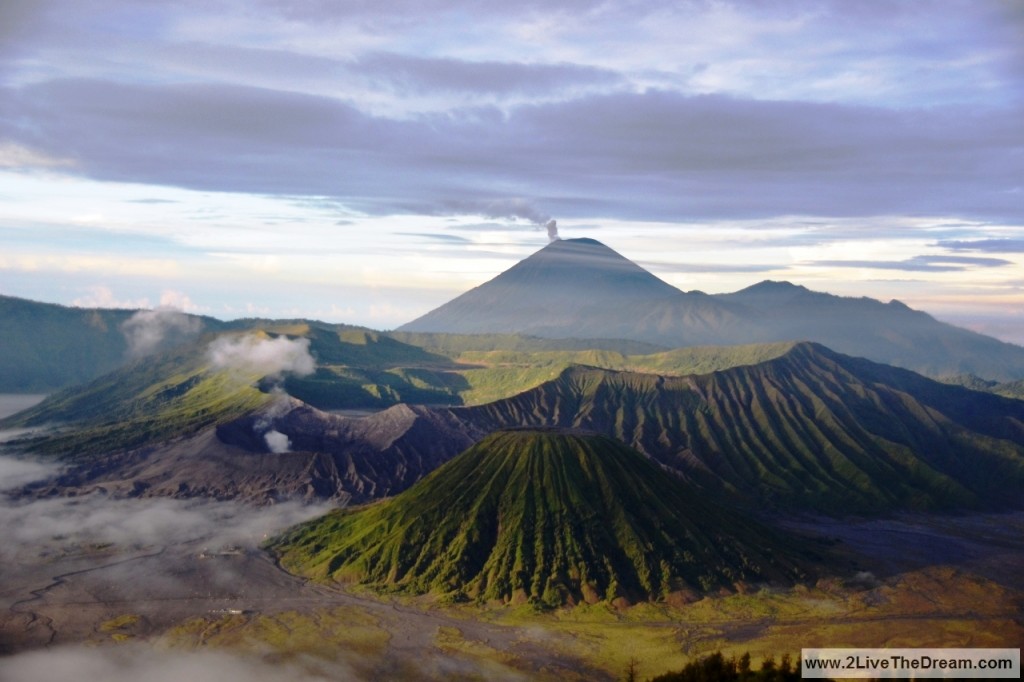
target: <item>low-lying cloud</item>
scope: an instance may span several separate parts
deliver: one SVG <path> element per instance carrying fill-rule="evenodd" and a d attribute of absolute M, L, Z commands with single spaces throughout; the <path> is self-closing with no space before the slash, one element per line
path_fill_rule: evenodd
<path fill-rule="evenodd" d="M 113 498 L 97 493 L 71 498 L 9 500 L 0 503 L 0 561 L 11 561 L 22 553 L 55 544 L 62 547 L 109 543 L 121 547 L 163 546 L 201 541 L 210 546 L 231 545 L 254 549 L 267 537 L 293 525 L 325 513 L 332 505 L 307 505 L 295 501 L 260 507 L 238 502 L 225 502 L 206 499 L 134 498 Z"/>
<path fill-rule="evenodd" d="M 202 329 L 202 322 L 199 318 L 188 315 L 176 308 L 168 306 L 163 306 L 150 310 L 140 310 L 120 326 L 127 342 L 130 356 L 137 358 L 146 356 L 158 350 L 165 341 L 189 339 L 198 335 Z"/>
<path fill-rule="evenodd" d="M 242 336 L 221 336 L 209 345 L 207 355 L 213 368 L 256 373 L 265 376 L 281 376 L 286 373 L 304 376 L 314 372 L 316 364 L 309 352 L 310 341 L 304 338 L 290 339 L 284 336 L 269 338 L 255 334 Z"/>
<path fill-rule="evenodd" d="M 192 682 L 279 682 L 284 679 L 299 682 L 317 682 L 331 680 L 357 680 L 345 666 L 332 665 L 328 677 L 312 672 L 294 663 L 267 662 L 260 656 L 245 656 L 215 650 L 193 651 L 161 650 L 139 645 L 100 648 L 68 647 L 30 652 L 4 659 L 0 677 L 0 682 L 19 682 L 99 680 L 106 682 L 178 682 L 183 679 Z"/>
<path fill-rule="evenodd" d="M 18 458 L 0 456 L 0 491 L 16 489 L 33 482 L 43 480 L 55 475 L 62 469 L 59 465 Z"/>

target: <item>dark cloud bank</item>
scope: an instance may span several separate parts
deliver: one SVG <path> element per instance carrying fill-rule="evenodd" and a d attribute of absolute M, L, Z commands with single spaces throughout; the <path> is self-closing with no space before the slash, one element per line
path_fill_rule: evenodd
<path fill-rule="evenodd" d="M 489 216 L 508 212 L 492 209 L 508 195 L 494 188 L 515 187 L 514 195 L 559 215 L 671 220 L 675 219 L 810 214 L 841 216 L 898 214 L 958 216 L 982 220 L 1024 220 L 1020 181 L 1024 174 L 1024 131 L 1017 110 L 940 108 L 897 111 L 848 105 L 747 100 L 722 96 L 691 96 L 659 91 L 586 96 L 572 101 L 520 107 L 508 113 L 483 107 L 402 120 L 375 117 L 337 99 L 240 86 L 184 85 L 130 85 L 73 78 L 0 91 L 0 137 L 57 156 L 71 156 L 82 174 L 99 178 L 184 186 L 198 189 L 329 196 L 371 213 L 421 212 L 450 213 L 476 209 Z"/>

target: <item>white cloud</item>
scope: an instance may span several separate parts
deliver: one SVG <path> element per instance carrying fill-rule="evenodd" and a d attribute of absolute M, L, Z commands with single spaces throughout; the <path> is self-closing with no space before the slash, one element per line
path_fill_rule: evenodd
<path fill-rule="evenodd" d="M 0 270 L 12 270 L 26 272 L 91 273 L 106 276 L 143 276 L 156 278 L 173 276 L 180 273 L 179 264 L 174 260 L 155 257 L 142 257 L 132 260 L 104 255 L 77 255 L 34 252 L 36 253 L 22 253 L 0 254 Z"/>
<path fill-rule="evenodd" d="M 198 318 L 187 315 L 177 308 L 162 306 L 152 310 L 140 310 L 122 324 L 121 329 L 127 342 L 130 355 L 137 358 L 152 354 L 166 341 L 183 341 L 197 336 L 202 329 L 202 321 Z"/>
<path fill-rule="evenodd" d="M 213 368 L 245 371 L 267 376 L 291 373 L 301 376 L 315 372 L 315 361 L 309 352 L 310 341 L 306 338 L 290 339 L 284 336 L 268 338 L 253 334 L 240 336 L 221 336 L 210 343 L 206 353 Z"/>
<path fill-rule="evenodd" d="M 116 296 L 110 287 L 103 285 L 95 285 L 88 288 L 88 293 L 73 299 L 72 304 L 79 307 L 90 308 L 122 308 L 129 309 L 148 308 L 150 304 L 147 298 L 128 300 L 122 299 Z"/>
<path fill-rule="evenodd" d="M 22 552 L 38 552 L 52 546 L 67 547 L 100 543 L 111 543 L 123 548 L 203 542 L 212 547 L 231 545 L 255 549 L 267 536 L 326 512 L 330 505 L 306 505 L 290 502 L 261 507 L 234 502 L 222 502 L 204 499 L 179 500 L 166 498 L 138 499 L 114 499 L 98 494 L 72 498 L 0 500 L 0 559 L 12 561 Z"/>
<path fill-rule="evenodd" d="M 445 218 L 513 201 L 557 218 L 565 236 L 589 236 L 575 225 L 616 222 L 641 234 L 645 224 L 701 224 L 711 234 L 725 221 L 807 216 L 870 219 L 863 235 L 850 234 L 846 244 L 875 238 L 889 216 L 934 216 L 1021 225 L 1021 107 L 1024 102 L 1024 13 L 1003 0 L 948 0 L 779 2 L 683 0 L 521 2 L 471 1 L 255 0 L 250 4 L 150 2 L 43 0 L 3 5 L 0 21 L 0 234 L 5 285 L 23 292 L 52 291 L 66 302 L 69 290 L 104 281 L 119 290 L 112 302 L 141 307 L 141 295 L 124 287 L 149 282 L 145 292 L 201 286 L 209 310 L 242 311 L 247 300 L 262 314 L 329 309 L 328 285 L 346 287 L 344 322 L 398 324 L 425 311 L 424 301 L 476 284 L 513 262 L 469 247 L 437 251 L 393 239 L 399 218 L 420 233 Z M 736 242 L 723 262 L 781 265 L 778 243 L 769 252 Z M 806 276 L 853 287 L 863 281 L 861 271 L 818 268 Z M 686 278 L 686 286 L 722 290 L 750 283 L 708 272 L 710 278 Z M 384 281 L 390 293 L 372 301 L 347 292 Z M 516 239 L 517 257 L 544 242 Z M 40 182 L 31 196 L 23 190 L 29 178 Z M 897 284 L 887 296 L 905 297 Z"/>
<path fill-rule="evenodd" d="M 61 470 L 60 466 L 48 463 L 19 458 L 0 456 L 0 491 L 14 489 L 36 481 L 44 480 L 56 474 Z M 5 439 L 5 432 L 0 431 L 0 443 Z"/>

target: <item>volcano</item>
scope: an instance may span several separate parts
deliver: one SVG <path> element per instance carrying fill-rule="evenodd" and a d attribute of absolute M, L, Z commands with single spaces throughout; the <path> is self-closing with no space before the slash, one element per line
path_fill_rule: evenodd
<path fill-rule="evenodd" d="M 1024 379 L 1024 348 L 945 323 L 896 301 L 885 303 L 867 298 L 840 297 L 785 282 L 765 281 L 734 293 L 709 295 L 698 291 L 682 292 L 595 239 L 556 240 L 501 274 L 403 326 L 396 331 L 474 334 L 513 333 L 556 339 L 620 339 L 643 342 L 670 348 L 704 345 L 730 345 L 812 340 L 842 353 L 910 369 L 934 377 L 973 375 L 1001 382 Z"/>
<path fill-rule="evenodd" d="M 286 568 L 312 577 L 417 593 L 439 593 L 453 598 L 512 603 L 528 602 L 551 606 L 608 600 L 633 602 L 702 594 L 747 583 L 776 582 L 791 583 L 805 577 L 803 566 L 812 553 L 799 541 L 709 501 L 696 489 L 661 469 L 635 450 L 604 436 L 557 430 L 516 430 L 493 433 L 399 496 L 361 508 L 340 510 L 295 529 L 272 545 Z"/>
<path fill-rule="evenodd" d="M 403 332 L 488 333 L 516 333 L 553 338 L 631 339 L 672 347 L 713 343 L 722 330 L 741 323 L 742 306 L 718 302 L 706 294 L 682 292 L 600 242 L 589 238 L 556 240 L 496 277 L 398 329 Z"/>

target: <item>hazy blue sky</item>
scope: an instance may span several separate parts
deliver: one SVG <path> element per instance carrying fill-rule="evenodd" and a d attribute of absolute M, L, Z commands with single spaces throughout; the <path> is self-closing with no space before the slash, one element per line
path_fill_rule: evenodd
<path fill-rule="evenodd" d="M 900 301 L 1024 343 L 1024 2 L 1013 0 L 630 1 L 260 0 L 36 0 L 0 3 L 0 293 L 79 305 L 150 306 L 167 303 L 224 318 L 246 315 L 307 316 L 390 329 L 500 272 L 548 242 L 542 223 L 553 216 L 563 237 L 594 236 L 685 290 L 732 291 L 765 279 L 786 279 L 832 293 Z"/>

